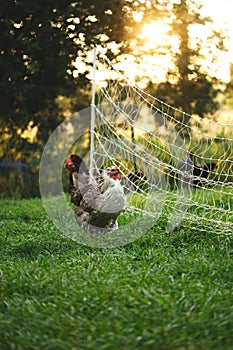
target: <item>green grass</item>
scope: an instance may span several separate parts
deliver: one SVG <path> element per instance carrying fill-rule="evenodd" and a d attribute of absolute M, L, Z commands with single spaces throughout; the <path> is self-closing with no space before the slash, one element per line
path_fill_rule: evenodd
<path fill-rule="evenodd" d="M 112 249 L 101 249 L 85 247 L 63 236 L 48 219 L 39 199 L 31 200 L 0 200 L 0 223 L 1 227 L 0 244 L 0 350 L 7 350 L 109 350 L 128 350 L 132 349 L 165 350 L 173 349 L 194 350 L 231 350 L 233 342 L 233 246 L 231 237 L 216 235 L 213 230 L 197 232 L 190 228 L 181 227 L 171 234 L 167 234 L 162 221 L 140 239 L 126 246 Z"/>

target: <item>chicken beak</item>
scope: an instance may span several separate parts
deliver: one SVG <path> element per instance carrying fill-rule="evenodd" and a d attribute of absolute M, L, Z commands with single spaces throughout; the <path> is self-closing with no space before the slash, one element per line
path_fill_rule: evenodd
<path fill-rule="evenodd" d="M 110 170 L 111 174 L 116 175 L 117 175 L 121 172 L 120 171 L 118 167 L 114 168 L 116 167 L 113 168 Z"/>

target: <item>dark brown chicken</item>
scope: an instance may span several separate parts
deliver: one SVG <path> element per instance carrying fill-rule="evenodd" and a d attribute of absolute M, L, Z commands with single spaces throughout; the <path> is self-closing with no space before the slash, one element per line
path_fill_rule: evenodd
<path fill-rule="evenodd" d="M 195 155 L 189 150 L 191 149 L 187 149 L 187 155 L 189 156 L 192 163 L 192 186 L 195 188 L 199 187 L 203 187 L 206 184 L 207 180 L 212 172 L 218 167 L 218 163 L 216 162 L 209 162 L 200 164 L 195 162 Z"/>

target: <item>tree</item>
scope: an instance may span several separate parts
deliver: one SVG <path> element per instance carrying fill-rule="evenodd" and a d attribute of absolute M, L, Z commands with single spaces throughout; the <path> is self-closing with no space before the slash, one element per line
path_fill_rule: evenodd
<path fill-rule="evenodd" d="M 52 0 L 48 3 L 44 0 L 6 0 L 0 2 L 0 41 L 1 45 L 0 58 L 0 90 L 2 101 L 0 109 L 1 132 L 4 136 L 0 139 L 1 157 L 8 157 L 12 152 L 13 148 L 9 146 L 9 142 L 20 149 L 29 150 L 32 146 L 27 140 L 22 138 L 29 126 L 37 128 L 37 143 L 42 146 L 46 141 L 49 135 L 64 118 L 62 105 L 57 104 L 57 97 L 61 95 L 71 98 L 79 91 L 78 95 L 84 91 L 85 99 L 81 97 L 77 103 L 71 103 L 74 109 L 83 108 L 91 103 L 86 97 L 86 88 L 89 83 L 85 73 L 77 79 L 73 78 L 74 62 L 77 56 L 85 57 L 87 52 L 93 45 L 94 41 L 100 42 L 107 48 L 109 42 L 126 43 L 136 37 L 138 24 L 135 20 L 135 14 L 140 14 L 144 22 L 162 15 L 172 18 L 171 27 L 171 32 L 179 38 L 179 51 L 173 55 L 175 67 L 168 70 L 166 81 L 156 86 L 149 84 L 149 90 L 158 97 L 190 114 L 196 113 L 202 116 L 215 110 L 217 106 L 215 99 L 217 93 L 216 80 L 203 71 L 199 62 L 201 45 L 197 42 L 196 47 L 190 44 L 189 28 L 194 24 L 205 25 L 210 20 L 199 15 L 200 6 L 189 0 L 182 0 L 178 3 L 173 3 L 173 9 L 169 8 L 166 1 L 120 0 L 109 1 L 105 0 L 80 0 L 76 1 Z M 218 34 L 214 33 L 215 46 L 222 49 L 222 39 Z M 109 50 L 109 56 L 114 55 Z M 18 153 L 15 148 L 14 156 Z M 78 105 L 81 99 L 83 104 Z"/>
<path fill-rule="evenodd" d="M 0 22 L 0 92 L 1 96 L 0 119 L 1 124 L 0 131 L 3 136 L 0 140 L 0 156 L 5 158 L 14 157 L 26 158 L 32 145 L 28 140 L 22 137 L 29 126 L 37 128 L 37 145 L 43 146 L 49 135 L 63 119 L 62 108 L 57 103 L 57 97 L 61 95 L 70 97 L 76 93 L 77 87 L 84 88 L 88 83 L 84 75 L 77 80 L 73 78 L 74 62 L 78 55 L 85 55 L 87 50 L 91 48 L 95 40 L 107 43 L 113 41 L 119 43 L 126 40 L 127 35 L 125 29 L 131 27 L 134 21 L 129 9 L 137 5 L 123 0 L 110 1 L 104 0 L 80 0 L 75 2 L 60 0 L 52 1 L 38 0 L 3 0 L 0 4 L 1 17 Z M 86 101 L 87 106 L 90 101 Z"/>
<path fill-rule="evenodd" d="M 170 34 L 176 35 L 179 40 L 179 50 L 173 54 L 173 58 L 174 66 L 168 69 L 165 82 L 162 82 L 155 86 L 151 82 L 148 86 L 148 90 L 154 95 L 169 104 L 180 109 L 187 113 L 182 116 L 184 122 L 188 124 L 191 114 L 196 114 L 202 117 L 216 111 L 218 107 L 218 103 L 216 101 L 216 97 L 219 91 L 219 87 L 217 79 L 202 68 L 203 55 L 202 51 L 203 45 L 210 60 L 215 58 L 213 51 L 218 55 L 218 50 L 223 50 L 223 40 L 220 33 L 212 32 L 212 35 L 207 37 L 204 43 L 198 37 L 197 40 L 191 38 L 190 33 L 192 26 L 200 26 L 204 32 L 206 26 L 211 23 L 211 18 L 202 17 L 200 13 L 201 5 L 196 2 L 185 0 L 180 0 L 181 2 L 173 4 L 171 27 Z"/>

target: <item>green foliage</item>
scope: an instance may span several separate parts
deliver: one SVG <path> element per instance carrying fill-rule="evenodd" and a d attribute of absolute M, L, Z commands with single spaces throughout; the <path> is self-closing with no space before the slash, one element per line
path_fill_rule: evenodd
<path fill-rule="evenodd" d="M 109 42 L 122 43 L 121 53 L 138 33 L 137 29 L 145 21 L 171 15 L 171 10 L 167 10 L 167 4 L 162 2 L 130 1 L 121 0 L 109 1 L 105 0 L 65 1 L 26 0 L 16 1 L 0 2 L 0 40 L 1 44 L 0 57 L 0 92 L 1 96 L 0 119 L 0 159 L 19 159 L 31 165 L 37 171 L 44 146 L 50 135 L 66 116 L 73 112 L 86 107 L 90 104 L 90 82 L 87 78 L 87 71 L 75 79 L 73 75 L 74 63 L 77 57 L 87 59 L 87 53 L 93 46 L 94 40 L 106 47 Z M 194 23 L 205 24 L 205 19 L 201 18 L 198 13 L 199 8 L 183 0 L 178 4 L 174 5 L 172 12 L 176 19 L 172 23 L 173 34 L 177 35 L 180 41 L 179 51 L 174 58 L 176 62 L 176 72 L 168 71 L 167 82 L 163 83 L 156 87 L 150 85 L 148 89 L 157 97 L 191 114 L 196 113 L 202 116 L 213 111 L 218 107 L 215 99 L 217 91 L 214 85 L 216 81 L 203 73 L 195 60 L 198 56 L 200 47 L 192 50 L 188 37 L 189 25 Z M 33 140 L 24 135 L 29 127 L 36 130 Z M 137 13 L 142 15 L 142 23 L 136 23 L 133 16 Z M 216 45 L 220 49 L 222 41 L 219 36 L 215 35 Z M 114 53 L 110 49 L 106 52 L 110 58 L 114 58 Z M 127 91 L 122 90 L 122 98 L 127 97 Z M 16 187 L 12 192 L 17 193 Z"/>
<path fill-rule="evenodd" d="M 41 200 L 0 201 L 1 236 L 0 240 L 1 260 L 1 296 L 0 307 L 1 315 L 0 346 L 2 350 L 81 349 L 86 350 L 101 349 L 126 350 L 140 349 L 147 350 L 188 349 L 231 350 L 233 341 L 232 292 L 233 245 L 231 237 L 218 236 L 213 232 L 197 232 L 193 229 L 182 226 L 170 235 L 165 232 L 162 219 L 155 227 L 140 239 L 126 246 L 112 249 L 96 249 L 83 246 L 61 235 L 47 218 L 40 201 Z"/>
<path fill-rule="evenodd" d="M 179 48 L 177 52 L 173 54 L 174 67 L 168 69 L 167 74 L 166 81 L 162 82 L 155 86 L 150 83 L 147 87 L 151 94 L 186 113 L 180 116 L 184 124 L 188 124 L 191 115 L 196 114 L 202 117 L 213 114 L 219 107 L 216 97 L 219 92 L 219 83 L 216 78 L 212 76 L 202 68 L 201 63 L 203 56 L 201 43 L 199 43 L 200 39 L 196 40 L 197 42 L 194 46 L 194 39 L 190 37 L 190 30 L 193 25 L 197 25 L 202 26 L 203 30 L 212 20 L 208 17 L 202 17 L 200 13 L 201 6 L 199 2 L 195 3 L 186 0 L 182 0 L 178 3 L 174 4 L 172 12 L 173 14 L 173 20 L 171 24 L 171 35 L 176 35 L 179 41 Z M 224 49 L 223 42 L 223 38 L 220 32 L 215 32 L 214 39 L 210 36 L 206 39 L 204 44 L 209 54 L 208 59 L 213 62 L 217 54 Z"/>
<path fill-rule="evenodd" d="M 81 77 L 78 82 L 74 80 L 72 72 L 75 68 L 73 64 L 78 56 L 85 56 L 87 51 L 92 47 L 95 40 L 100 40 L 102 34 L 105 34 L 105 42 L 115 41 L 120 42 L 126 38 L 125 25 L 130 26 L 133 20 L 130 12 L 126 10 L 124 0 L 117 0 L 112 3 L 108 1 L 88 1 L 66 2 L 59 0 L 47 2 L 43 0 L 24 0 L 20 1 L 1 2 L 0 7 L 1 18 L 0 23 L 0 40 L 1 44 L 0 61 L 0 90 L 2 103 L 0 109 L 1 132 L 4 136 L 0 138 L 1 158 L 15 157 L 26 160 L 32 144 L 26 139 L 22 139 L 21 135 L 27 129 L 30 122 L 38 128 L 36 139 L 36 151 L 40 154 L 42 149 L 50 134 L 64 118 L 64 109 L 56 102 L 59 95 L 72 97 L 76 95 L 77 84 L 79 88 L 78 94 L 80 99 L 72 107 L 76 110 L 87 106 L 90 101 L 82 101 L 87 98 L 87 90 L 90 86 L 85 76 Z"/>

